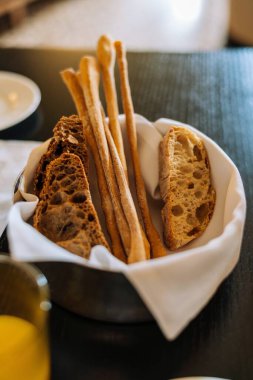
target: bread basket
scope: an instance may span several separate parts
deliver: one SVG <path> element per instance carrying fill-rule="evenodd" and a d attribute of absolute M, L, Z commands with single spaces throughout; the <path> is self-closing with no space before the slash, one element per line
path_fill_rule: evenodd
<path fill-rule="evenodd" d="M 51 252 L 45 252 L 45 256 L 32 255 L 42 248 L 32 242 L 33 238 L 38 232 L 27 223 L 22 221 L 23 226 L 28 233 L 23 243 L 22 230 L 17 226 L 16 219 L 22 217 L 22 207 L 29 207 L 29 201 L 15 203 L 9 215 L 8 237 L 12 256 L 16 259 L 35 263 L 46 276 L 49 282 L 53 302 L 63 307 L 82 316 L 96 320 L 121 323 L 131 323 L 148 321 L 155 319 L 166 337 L 173 340 L 190 321 L 195 317 L 211 298 L 223 280 L 231 273 L 239 258 L 241 244 L 246 211 L 245 195 L 241 179 L 238 170 L 226 154 L 208 137 L 195 130 L 203 139 L 206 145 L 214 175 L 213 182 L 218 196 L 213 217 L 207 229 L 202 236 L 177 253 L 166 257 L 140 263 L 132 264 L 123 268 L 115 268 L 105 265 L 100 267 L 81 265 L 77 262 L 71 262 L 73 255 L 67 261 L 63 259 L 57 260 L 55 255 L 51 260 Z M 160 137 L 165 134 L 168 127 L 180 123 L 167 119 L 161 119 L 152 124 L 139 115 L 136 120 L 141 143 L 139 147 L 143 174 L 150 195 L 154 194 L 155 186 L 154 176 L 150 177 L 151 166 L 155 161 L 152 150 L 156 155 Z M 159 229 L 160 211 L 161 201 L 150 198 L 151 214 Z M 160 136 L 155 143 L 153 136 L 154 129 Z M 15 190 L 17 190 L 22 179 L 22 174 L 16 183 Z M 50 249 L 56 249 L 52 242 Z"/>

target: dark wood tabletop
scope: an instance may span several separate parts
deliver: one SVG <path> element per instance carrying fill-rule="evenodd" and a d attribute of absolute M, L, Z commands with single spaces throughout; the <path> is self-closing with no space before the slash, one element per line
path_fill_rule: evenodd
<path fill-rule="evenodd" d="M 176 340 L 169 342 L 163 336 L 155 322 L 124 325 L 92 321 L 69 312 L 53 304 L 50 320 L 50 338 L 52 358 L 52 379 L 95 379 L 126 380 L 143 379 L 167 379 L 186 376 L 213 376 L 236 380 L 249 380 L 253 378 L 253 206 L 253 49 L 228 49 L 216 52 L 191 54 L 135 53 L 128 53 L 130 79 L 135 111 L 152 120 L 162 117 L 169 117 L 193 125 L 216 141 L 235 163 L 240 171 L 245 187 L 248 211 L 240 260 L 234 271 L 222 284 L 215 295 L 201 313 L 196 317 Z M 83 51 L 33 49 L 2 49 L 0 51 L 0 70 L 14 71 L 28 76 L 38 84 L 42 93 L 42 101 L 38 110 L 21 125 L 1 132 L 0 139 L 19 139 L 44 140 L 51 136 L 53 126 L 62 115 L 68 115 L 74 112 L 74 107 L 58 73 L 60 69 L 71 66 L 76 67 Z"/>

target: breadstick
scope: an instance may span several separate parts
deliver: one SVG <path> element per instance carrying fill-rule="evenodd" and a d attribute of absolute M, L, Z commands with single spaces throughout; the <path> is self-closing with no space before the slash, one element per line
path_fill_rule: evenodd
<path fill-rule="evenodd" d="M 137 197 L 143 221 L 145 229 L 151 248 L 153 258 L 164 256 L 166 255 L 166 251 L 162 243 L 158 233 L 153 224 L 149 211 L 146 193 L 145 186 L 141 171 L 137 147 L 137 137 L 135 120 L 134 115 L 134 111 L 128 76 L 128 70 L 125 50 L 121 41 L 116 41 L 115 44 L 120 76 L 121 92 L 123 107 L 125 113 L 126 119 L 127 131 L 135 177 L 135 181 Z"/>
<path fill-rule="evenodd" d="M 128 177 L 126 160 L 125 156 L 122 136 L 121 129 L 118 117 L 119 115 L 117 97 L 114 74 L 115 58 L 116 58 L 115 49 L 113 42 L 108 36 L 104 35 L 100 37 L 97 46 L 97 55 L 102 71 L 102 75 L 105 97 L 106 99 L 107 111 L 109 119 L 109 124 L 110 130 L 124 170 L 127 181 L 128 181 Z M 141 226 L 141 232 L 144 240 L 146 253 L 146 258 L 149 259 L 150 257 L 150 245 Z"/>
<path fill-rule="evenodd" d="M 92 152 L 94 159 L 96 168 L 98 184 L 101 196 L 101 204 L 105 217 L 107 229 L 111 240 L 112 253 L 119 259 L 124 262 L 126 262 L 126 256 L 124 252 L 116 222 L 114 213 L 103 170 L 101 165 L 100 158 L 98 153 L 95 139 L 92 131 L 89 124 L 88 112 L 85 103 L 83 92 L 78 81 L 78 79 L 73 69 L 66 69 L 61 72 L 61 75 L 64 82 L 69 91 L 77 109 L 79 116 L 83 123 L 85 134 L 86 139 L 89 146 Z"/>
<path fill-rule="evenodd" d="M 112 40 L 108 36 L 104 35 L 100 37 L 97 46 L 97 54 L 98 60 L 101 66 L 104 91 L 106 100 L 107 111 L 109 119 L 109 125 L 111 133 L 123 167 L 127 179 L 127 168 L 122 137 L 120 124 L 118 118 L 119 115 L 116 89 L 114 76 L 115 56 L 115 49 Z"/>
<path fill-rule="evenodd" d="M 87 114 L 87 110 L 81 88 L 77 80 L 76 75 L 76 74 L 73 68 L 68 68 L 61 71 L 60 74 L 64 83 L 69 91 L 73 101 L 74 101 L 75 106 L 78 113 L 79 117 L 83 117 Z"/>
<path fill-rule="evenodd" d="M 128 263 L 133 263 L 138 261 L 142 261 L 146 259 L 146 255 L 144 243 L 140 225 L 134 204 L 121 162 L 112 137 L 111 133 L 107 124 L 105 118 L 103 118 L 103 122 L 106 136 L 115 172 L 115 174 L 119 189 L 119 194 L 126 218 L 127 219 L 131 234 L 131 247 L 130 252 L 128 256 Z"/>
<path fill-rule="evenodd" d="M 89 116 L 101 162 L 111 199 L 120 236 L 127 256 L 129 256 L 131 246 L 130 231 L 120 202 L 118 196 L 118 190 L 116 180 L 115 178 L 104 129 L 102 117 L 100 108 L 100 104 L 97 81 L 98 81 L 98 69 L 97 64 L 93 57 L 85 56 L 80 60 L 80 67 L 82 87 Z"/>
<path fill-rule="evenodd" d="M 140 231 L 144 245 L 146 259 L 150 259 L 150 245 L 148 241 L 140 223 L 139 222 L 134 203 L 132 198 L 127 179 L 126 179 L 124 170 L 117 151 L 114 141 L 112 140 L 112 136 L 107 124 L 104 111 L 101 105 L 101 112 L 102 114 L 104 127 L 111 156 L 114 170 L 119 189 L 120 194 L 123 194 L 122 199 L 122 206 L 130 202 L 131 211 L 128 207 L 123 207 L 125 215 L 129 215 L 129 217 L 126 216 L 127 220 L 128 220 L 129 224 L 134 223 L 138 223 L 139 227 L 137 228 L 139 232 Z M 134 251 L 130 259 L 132 263 L 139 260 L 135 258 L 136 253 Z M 136 229 L 134 233 L 132 230 L 132 234 L 136 234 Z"/>

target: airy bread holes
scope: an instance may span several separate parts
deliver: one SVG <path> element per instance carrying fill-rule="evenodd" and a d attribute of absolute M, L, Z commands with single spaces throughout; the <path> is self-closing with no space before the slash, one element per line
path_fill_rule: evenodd
<path fill-rule="evenodd" d="M 195 197 L 198 199 L 202 197 L 202 191 L 198 190 L 200 191 L 196 191 L 195 193 Z"/>
<path fill-rule="evenodd" d="M 67 167 L 65 170 L 67 174 L 73 174 L 75 172 L 75 168 L 73 167 Z"/>
<path fill-rule="evenodd" d="M 84 193 L 82 192 L 78 192 L 74 194 L 72 198 L 72 202 L 75 203 L 81 203 L 85 202 L 87 198 L 86 197 Z"/>
<path fill-rule="evenodd" d="M 63 173 L 61 173 L 57 175 L 56 180 L 61 181 L 64 177 L 65 179 L 65 174 Z"/>
<path fill-rule="evenodd" d="M 192 182 L 188 184 L 188 189 L 193 189 L 194 187 L 194 182 L 193 184 Z"/>
<path fill-rule="evenodd" d="M 58 183 L 54 183 L 52 186 L 53 193 L 54 192 L 55 192 L 59 190 L 60 188 L 59 184 Z"/>
<path fill-rule="evenodd" d="M 66 195 L 62 192 L 58 192 L 54 194 L 51 199 L 50 204 L 52 205 L 56 205 L 61 204 L 65 201 L 66 197 Z"/>
<path fill-rule="evenodd" d="M 88 215 L 88 219 L 91 223 L 91 221 L 95 221 L 93 220 L 95 219 L 93 214 L 90 214 Z"/>
<path fill-rule="evenodd" d="M 63 152 L 63 148 L 61 142 L 59 142 L 56 148 L 55 153 L 56 156 L 60 156 Z"/>
<path fill-rule="evenodd" d="M 174 216 L 179 216 L 183 214 L 183 208 L 179 205 L 175 205 L 177 206 L 173 206 L 171 210 Z"/>
<path fill-rule="evenodd" d="M 84 143 L 84 141 L 85 141 L 83 137 L 79 136 L 77 136 L 77 139 L 79 143 Z"/>
<path fill-rule="evenodd" d="M 202 178 L 202 174 L 200 170 L 197 170 L 193 172 L 193 177 L 197 179 L 201 179 Z"/>
<path fill-rule="evenodd" d="M 38 176 L 37 183 L 37 187 L 39 191 L 42 189 L 43 185 L 43 175 L 40 173 Z"/>
<path fill-rule="evenodd" d="M 64 187 L 66 187 L 70 185 L 71 184 L 71 180 L 68 178 L 67 178 L 61 182 L 61 185 Z"/>
<path fill-rule="evenodd" d="M 69 195 L 72 195 L 75 191 L 75 189 L 73 185 L 71 188 L 70 186 L 70 188 L 65 190 L 65 193 Z"/>
<path fill-rule="evenodd" d="M 202 159 L 202 155 L 200 150 L 197 145 L 194 145 L 193 152 L 197 160 L 197 161 L 201 161 Z"/>
<path fill-rule="evenodd" d="M 203 222 L 207 215 L 209 211 L 209 204 L 207 203 L 205 203 L 203 204 L 196 209 L 196 216 L 200 223 L 204 223 Z"/>
<path fill-rule="evenodd" d="M 188 236 L 192 236 L 196 235 L 199 231 L 199 228 L 197 227 L 195 227 L 187 233 Z"/>
<path fill-rule="evenodd" d="M 68 232 L 68 234 L 73 235 L 74 232 L 75 234 L 76 228 L 77 227 L 73 224 L 75 223 L 69 222 L 63 226 L 62 231 L 63 234 L 67 234 L 65 233 Z"/>

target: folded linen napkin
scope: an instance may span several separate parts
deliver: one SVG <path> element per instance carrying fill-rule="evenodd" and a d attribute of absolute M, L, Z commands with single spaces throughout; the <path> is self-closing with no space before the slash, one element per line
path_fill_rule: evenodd
<path fill-rule="evenodd" d="M 246 211 L 245 195 L 242 182 L 238 170 L 226 154 L 211 140 L 206 136 L 193 129 L 203 140 L 208 152 L 217 199 L 214 214 L 206 230 L 202 236 L 176 253 L 158 259 L 132 264 L 127 266 L 115 258 L 103 247 L 97 246 L 92 249 L 90 260 L 86 260 L 67 252 L 44 237 L 25 221 L 33 214 L 38 199 L 26 191 L 29 187 L 30 181 L 39 158 L 46 148 L 47 142 L 32 152 L 28 162 L 24 180 L 20 190 L 22 195 L 25 200 L 14 204 L 9 214 L 8 231 L 9 242 L 12 256 L 17 260 L 42 261 L 70 261 L 85 265 L 116 271 L 121 271 L 133 285 L 156 320 L 162 331 L 167 339 L 175 339 L 183 329 L 200 311 L 210 299 L 226 276 L 230 273 L 236 264 L 239 257 Z M 139 154 L 144 178 L 150 198 L 150 210 L 154 222 L 162 237 L 161 208 L 161 202 L 158 189 L 158 147 L 162 137 L 171 126 L 179 123 L 172 120 L 161 119 L 153 124 L 141 116 L 136 115 Z M 99 205 L 98 201 L 95 178 L 91 177 L 91 192 L 95 204 Z M 120 116 L 123 131 L 125 135 L 124 117 Z M 128 148 L 126 147 L 127 162 L 130 161 Z M 130 167 L 130 183 L 133 181 Z"/>
<path fill-rule="evenodd" d="M 7 218 L 8 212 L 12 204 L 13 192 L 13 188 L 15 181 L 20 173 L 23 169 L 26 164 L 27 160 L 32 149 L 36 147 L 40 143 L 30 141 L 0 140 L 0 235 L 1 235 L 7 223 Z"/>

